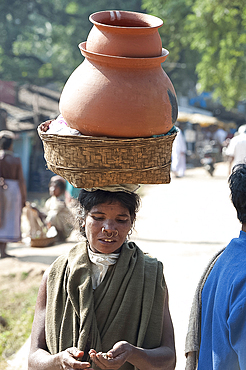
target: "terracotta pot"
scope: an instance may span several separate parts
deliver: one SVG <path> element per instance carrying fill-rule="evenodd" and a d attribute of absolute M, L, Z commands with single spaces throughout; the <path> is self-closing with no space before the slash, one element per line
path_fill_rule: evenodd
<path fill-rule="evenodd" d="M 89 52 L 86 48 L 86 41 L 79 45 L 81 52 L 86 58 L 71 75 L 64 87 L 60 100 L 60 111 L 70 127 L 77 129 L 84 135 L 131 138 L 136 137 L 148 137 L 168 132 L 176 121 L 177 115 L 177 104 L 175 92 L 172 83 L 162 68 L 161 63 L 165 61 L 168 54 L 168 50 L 162 49 L 162 55 L 158 57 L 146 58 L 130 58 L 105 55 Z"/>
<path fill-rule="evenodd" d="M 129 57 L 152 57 L 161 56 L 162 52 L 162 44 L 158 29 L 164 22 L 159 18 L 146 14 L 134 12 L 120 11 L 102 11 L 90 15 L 89 19 L 94 24 L 87 38 L 87 51 L 109 55 Z"/>

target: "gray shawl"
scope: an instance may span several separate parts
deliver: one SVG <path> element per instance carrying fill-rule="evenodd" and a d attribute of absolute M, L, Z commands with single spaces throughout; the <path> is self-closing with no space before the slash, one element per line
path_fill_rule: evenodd
<path fill-rule="evenodd" d="M 197 286 L 192 305 L 190 313 L 188 328 L 185 345 L 186 365 L 185 370 L 196 370 L 198 364 L 199 352 L 201 336 L 201 315 L 202 299 L 201 301 L 202 290 L 209 274 L 214 266 L 214 265 L 218 258 L 225 248 L 216 253 L 210 261 L 203 273 Z"/>
<path fill-rule="evenodd" d="M 74 345 L 85 352 L 84 361 L 89 360 L 88 352 L 91 347 L 97 351 L 108 352 L 117 341 L 125 340 L 134 345 L 150 349 L 161 345 L 164 300 L 166 287 L 164 279 L 162 263 L 146 255 L 133 243 L 123 243 L 120 256 L 116 264 L 110 267 L 102 283 L 93 291 L 91 277 L 91 263 L 88 257 L 86 243 L 79 243 L 66 255 L 58 258 L 53 264 L 48 278 L 47 289 L 46 334 L 46 340 L 49 352 L 54 354 Z M 135 369 L 131 364 L 126 363 L 119 369 L 130 370 Z M 95 364 L 91 365 L 96 369 Z"/>

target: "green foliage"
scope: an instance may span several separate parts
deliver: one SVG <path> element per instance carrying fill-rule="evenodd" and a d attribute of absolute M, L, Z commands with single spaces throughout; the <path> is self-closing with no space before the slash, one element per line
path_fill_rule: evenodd
<path fill-rule="evenodd" d="M 170 52 L 169 60 L 174 62 L 174 69 L 170 74 L 176 76 L 179 83 L 185 82 L 183 86 L 188 86 L 186 76 L 191 80 L 196 81 L 196 72 L 201 91 L 213 91 L 215 99 L 219 98 L 224 106 L 229 109 L 236 105 L 240 100 L 244 100 L 246 96 L 246 5 L 245 1 L 237 0 L 159 0 L 143 0 L 143 4 L 148 12 L 161 17 L 164 21 L 163 31 L 161 30 L 163 42 L 166 45 Z M 185 70 L 178 71 L 175 62 L 186 66 Z M 174 83 L 176 90 L 182 90 L 182 86 L 177 89 L 177 85 Z"/>
<path fill-rule="evenodd" d="M 173 83 L 177 92 L 185 94 L 198 83 L 203 91 L 214 91 L 214 98 L 219 98 L 225 107 L 230 108 L 236 105 L 239 100 L 245 99 L 246 83 L 246 0 L 124 0 L 90 0 L 10 0 L 0 2 L 0 79 L 7 80 L 12 80 L 22 83 L 30 82 L 41 86 L 51 82 L 59 83 L 61 88 L 71 73 L 83 60 L 78 47 L 79 43 L 86 40 L 92 25 L 89 20 L 89 15 L 97 11 L 118 9 L 147 12 L 162 18 L 164 23 L 160 30 L 164 48 L 168 49 L 170 54 L 163 66 Z"/>
<path fill-rule="evenodd" d="M 216 1 L 206 0 L 201 1 L 196 0 L 192 9 L 193 13 L 188 16 L 186 26 L 190 34 L 191 48 L 200 51 L 201 59 L 197 66 L 197 71 L 202 90 L 214 90 L 214 98 L 220 98 L 224 106 L 231 109 L 238 101 L 246 98 L 246 75 L 245 71 L 246 67 L 246 3 L 240 0 L 235 0 L 232 2 L 225 0 Z"/>
<path fill-rule="evenodd" d="M 163 65 L 163 67 L 171 79 L 177 92 L 186 95 L 188 90 L 196 85 L 197 78 L 195 69 L 199 54 L 196 50 L 191 50 L 187 39 L 188 35 L 185 29 L 185 24 L 186 18 L 191 11 L 191 7 L 187 0 L 142 0 L 143 6 L 149 14 L 150 13 L 159 17 L 163 20 L 163 25 L 159 30 L 163 43 L 163 47 L 168 49 L 170 53 L 166 61 Z"/>
<path fill-rule="evenodd" d="M 31 331 L 38 288 L 36 287 L 32 287 L 21 293 L 12 292 L 11 290 L 4 290 L 0 291 L 1 310 L 0 314 L 6 323 L 6 326 L 0 326 L 0 359 L 0 368 L 6 368 L 6 364 L 4 360 L 11 356 L 14 353 L 22 346 L 30 335 Z M 21 279 L 26 279 L 25 272 Z"/>
<path fill-rule="evenodd" d="M 13 80 L 22 83 L 28 82 L 40 85 L 44 85 L 49 82 L 58 82 L 63 85 L 71 73 L 83 60 L 78 47 L 79 43 L 86 40 L 92 25 L 88 19 L 90 14 L 99 10 L 116 9 L 139 11 L 141 10 L 141 0 L 127 0 L 123 2 L 118 0 L 97 0 L 93 1 L 85 0 L 9 0 L 0 2 L 0 79 L 7 80 Z"/>

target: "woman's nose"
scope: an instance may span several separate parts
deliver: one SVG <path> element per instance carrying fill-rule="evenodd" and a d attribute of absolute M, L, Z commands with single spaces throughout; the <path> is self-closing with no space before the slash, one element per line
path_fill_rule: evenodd
<path fill-rule="evenodd" d="M 119 233 L 115 226 L 116 226 L 115 223 L 106 223 L 105 226 L 102 227 L 102 231 L 103 235 L 104 235 L 110 238 L 112 237 L 116 237 L 120 234 Z"/>
<path fill-rule="evenodd" d="M 115 230 L 116 229 L 116 225 L 114 221 L 110 220 L 106 220 L 103 225 L 103 228 L 107 231 Z"/>

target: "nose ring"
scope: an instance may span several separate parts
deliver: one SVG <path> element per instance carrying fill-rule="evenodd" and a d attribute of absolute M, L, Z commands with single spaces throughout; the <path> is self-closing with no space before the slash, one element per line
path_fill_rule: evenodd
<path fill-rule="evenodd" d="M 110 236 L 107 230 L 103 227 L 102 229 L 102 233 L 106 235 L 108 238 L 112 238 L 113 236 L 117 237 L 119 233 L 118 234 L 118 230 L 112 231 L 110 234 Z"/>

